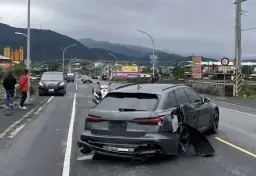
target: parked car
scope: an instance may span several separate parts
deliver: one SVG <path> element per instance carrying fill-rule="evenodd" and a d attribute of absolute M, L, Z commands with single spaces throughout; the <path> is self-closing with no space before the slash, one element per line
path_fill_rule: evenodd
<path fill-rule="evenodd" d="M 184 121 L 190 126 L 200 132 L 208 131 L 212 133 L 217 133 L 219 124 L 219 109 L 217 105 L 212 102 L 209 98 L 200 96 L 196 91 L 191 88 L 186 86 L 167 84 L 133 84 L 122 86 L 110 92 L 93 108 L 89 111 L 85 121 L 85 127 L 78 142 L 78 146 L 83 154 L 89 153 L 93 151 L 98 154 L 132 158 L 157 155 L 174 155 L 179 156 L 185 153 L 190 143 L 190 134 L 187 126 L 176 118 L 174 118 L 173 113 L 176 108 L 180 106 L 186 105 L 184 111 Z"/>
<path fill-rule="evenodd" d="M 40 80 L 38 89 L 39 95 L 40 96 L 42 96 L 48 94 L 58 94 L 65 95 L 66 93 L 66 85 L 64 76 L 63 72 L 44 72 Z"/>

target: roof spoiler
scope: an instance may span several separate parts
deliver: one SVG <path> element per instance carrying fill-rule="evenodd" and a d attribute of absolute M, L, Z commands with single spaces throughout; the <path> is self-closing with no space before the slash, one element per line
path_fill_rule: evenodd
<path fill-rule="evenodd" d="M 132 84 L 128 84 L 121 86 L 120 86 L 116 88 L 115 89 L 115 90 L 126 87 L 134 85 L 138 85 L 133 83 Z"/>

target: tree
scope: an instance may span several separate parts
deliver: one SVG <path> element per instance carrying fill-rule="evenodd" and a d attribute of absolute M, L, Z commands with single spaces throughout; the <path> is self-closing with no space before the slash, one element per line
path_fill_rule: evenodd
<path fill-rule="evenodd" d="M 178 79 L 182 76 L 184 76 L 184 68 L 178 67 L 176 67 L 172 69 L 172 74 L 175 79 Z"/>
<path fill-rule="evenodd" d="M 4 77 L 4 73 L 5 74 L 3 69 L 0 67 L 0 80 Z"/>
<path fill-rule="evenodd" d="M 252 66 L 247 65 L 243 65 L 242 68 L 242 73 L 248 75 L 252 74 L 253 70 Z"/>
<path fill-rule="evenodd" d="M 142 69 L 142 73 L 151 73 L 151 71 L 149 67 L 146 67 Z"/>
<path fill-rule="evenodd" d="M 16 76 L 19 76 L 23 74 L 26 67 L 24 63 L 20 63 L 18 64 L 14 63 L 13 67 L 14 73 Z"/>

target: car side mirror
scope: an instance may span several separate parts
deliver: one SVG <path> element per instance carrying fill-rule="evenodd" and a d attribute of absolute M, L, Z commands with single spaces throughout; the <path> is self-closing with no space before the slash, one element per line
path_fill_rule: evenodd
<path fill-rule="evenodd" d="M 99 84 L 101 83 L 97 82 L 98 85 L 101 85 Z"/>
<path fill-rule="evenodd" d="M 111 82 L 108 84 L 111 85 Z"/>
<path fill-rule="evenodd" d="M 211 101 L 210 98 L 206 97 L 204 97 L 203 100 L 204 103 L 209 103 Z"/>

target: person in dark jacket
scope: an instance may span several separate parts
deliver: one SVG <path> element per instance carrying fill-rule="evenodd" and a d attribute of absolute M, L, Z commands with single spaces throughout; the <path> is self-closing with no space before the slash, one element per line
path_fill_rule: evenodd
<path fill-rule="evenodd" d="M 3 81 L 3 86 L 6 92 L 6 103 L 7 107 L 9 107 L 13 108 L 13 101 L 15 89 L 15 86 L 17 82 L 13 75 L 11 70 L 9 71 L 8 71 Z"/>

